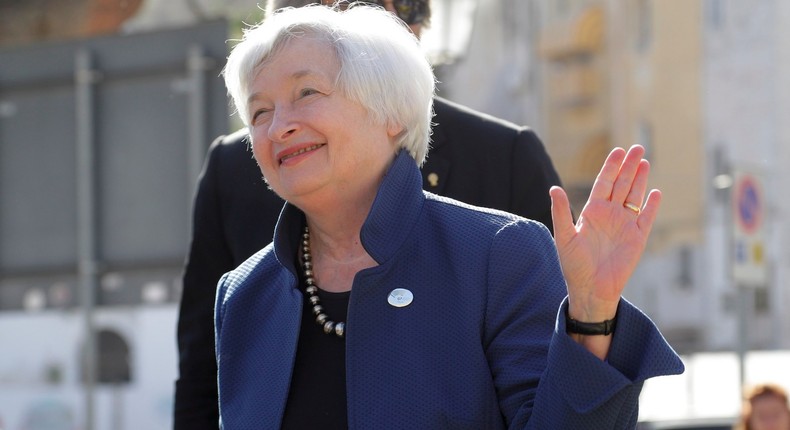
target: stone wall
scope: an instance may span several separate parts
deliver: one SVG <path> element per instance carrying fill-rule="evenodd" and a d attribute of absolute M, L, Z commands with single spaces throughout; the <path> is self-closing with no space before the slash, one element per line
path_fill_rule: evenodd
<path fill-rule="evenodd" d="M 144 0 L 0 0 L 0 48 L 39 42 L 78 38 L 113 33 L 119 30 L 122 23 L 135 14 Z"/>

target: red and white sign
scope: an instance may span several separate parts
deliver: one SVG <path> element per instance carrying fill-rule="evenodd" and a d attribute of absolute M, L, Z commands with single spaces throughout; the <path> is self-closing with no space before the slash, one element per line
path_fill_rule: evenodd
<path fill-rule="evenodd" d="M 732 191 L 733 229 L 733 276 L 737 285 L 755 287 L 765 286 L 767 282 L 767 263 L 765 257 L 765 239 L 764 235 L 765 213 L 765 197 L 760 176 L 752 172 L 737 170 L 734 174 L 734 183 Z"/>

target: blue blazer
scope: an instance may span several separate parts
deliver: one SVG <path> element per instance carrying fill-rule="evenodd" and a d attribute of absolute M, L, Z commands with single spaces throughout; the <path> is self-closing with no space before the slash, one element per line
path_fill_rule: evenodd
<path fill-rule="evenodd" d="M 544 225 L 508 213 L 475 207 L 422 191 L 421 175 L 413 159 L 402 150 L 385 177 L 361 233 L 362 244 L 379 265 L 359 272 L 354 280 L 347 316 L 346 352 L 348 419 L 350 429 L 489 429 L 512 428 L 555 429 L 633 429 L 638 416 L 638 397 L 645 378 L 683 372 L 683 364 L 648 318 L 623 299 L 618 310 L 618 325 L 607 362 L 597 359 L 565 334 L 564 319 L 566 289 L 553 240 Z M 216 347 L 221 421 L 224 429 L 279 429 L 288 394 L 303 306 L 294 263 L 304 218 L 299 210 L 287 203 L 277 223 L 274 242 L 219 280 L 215 312 Z M 386 299 L 394 288 L 406 288 L 414 294 L 412 304 L 393 308 Z"/>
<path fill-rule="evenodd" d="M 276 194 L 268 190 L 250 150 L 246 129 L 216 140 L 212 145 L 202 172 L 195 197 L 191 243 L 184 273 L 178 323 L 179 375 L 175 389 L 174 430 L 218 430 L 217 370 L 214 349 L 214 330 L 213 315 L 218 279 L 272 241 L 275 226 L 284 203 Z M 551 229 L 549 188 L 560 181 L 542 142 L 531 129 L 519 126 L 435 97 L 431 147 L 428 158 L 421 170 L 425 190 L 478 206 L 496 208 L 542 222 Z"/>

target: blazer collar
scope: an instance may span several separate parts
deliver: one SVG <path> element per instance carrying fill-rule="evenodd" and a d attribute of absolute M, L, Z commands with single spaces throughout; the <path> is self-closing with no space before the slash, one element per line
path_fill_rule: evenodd
<path fill-rule="evenodd" d="M 425 199 L 422 189 L 422 177 L 415 161 L 403 148 L 397 155 L 382 181 L 370 211 L 362 227 L 360 236 L 366 251 L 380 264 L 390 259 L 408 238 L 421 212 Z M 301 229 L 305 222 L 304 215 L 300 209 L 290 203 L 286 203 L 281 213 L 275 229 L 274 240 L 275 254 L 280 264 L 297 274 L 294 262 L 301 237 Z"/>

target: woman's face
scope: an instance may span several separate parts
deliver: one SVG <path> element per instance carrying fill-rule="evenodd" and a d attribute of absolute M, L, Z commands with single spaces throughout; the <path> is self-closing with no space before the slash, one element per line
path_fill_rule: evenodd
<path fill-rule="evenodd" d="M 750 424 L 752 430 L 790 430 L 790 412 L 782 400 L 774 396 L 762 396 L 752 400 L 752 414 Z"/>
<path fill-rule="evenodd" d="M 372 199 L 385 172 L 396 152 L 395 136 L 400 132 L 399 128 L 373 123 L 363 105 L 346 98 L 334 85 L 341 67 L 329 42 L 308 36 L 291 39 L 269 62 L 260 67 L 253 81 L 248 101 L 254 155 L 270 187 L 283 198 L 293 203 L 336 204 L 344 200 Z"/>

